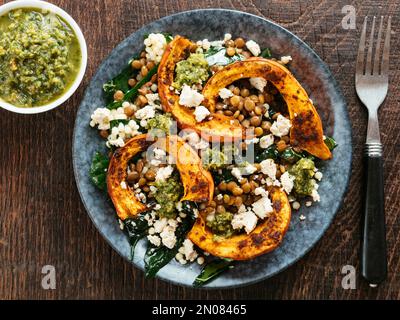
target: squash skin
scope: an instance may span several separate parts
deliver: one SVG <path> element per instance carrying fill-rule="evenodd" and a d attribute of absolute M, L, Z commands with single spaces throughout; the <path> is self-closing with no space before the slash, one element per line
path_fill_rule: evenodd
<path fill-rule="evenodd" d="M 292 146 L 298 147 L 323 160 L 327 160 L 331 158 L 332 154 L 324 142 L 323 137 L 322 121 L 304 89 L 287 68 L 276 62 L 268 59 L 260 58 L 251 58 L 246 60 L 236 62 L 227 66 L 213 75 L 208 81 L 203 90 L 203 94 L 205 98 L 204 104 L 210 109 L 215 107 L 218 98 L 219 90 L 226 87 L 235 81 L 244 78 L 257 77 L 261 77 L 271 82 L 279 91 L 287 104 L 292 127 L 290 131 L 290 141 Z"/>
<path fill-rule="evenodd" d="M 231 122 L 234 118 L 212 112 L 216 110 L 209 108 L 211 114 L 208 119 L 198 123 L 193 113 L 194 109 L 188 108 L 179 104 L 179 96 L 175 93 L 175 89 L 170 89 L 174 81 L 174 75 L 176 64 L 187 57 L 191 51 L 195 48 L 195 44 L 189 40 L 180 36 L 176 36 L 168 45 L 161 60 L 158 71 L 158 90 L 161 103 L 165 112 L 170 112 L 178 123 L 179 127 L 183 129 L 189 128 L 197 132 L 204 139 L 208 141 L 228 141 L 242 139 L 244 130 L 240 124 L 232 124 Z"/>
<path fill-rule="evenodd" d="M 281 243 L 290 223 L 291 213 L 291 208 L 287 197 L 284 191 L 276 187 L 272 187 L 269 191 L 273 205 L 274 211 L 266 218 L 249 234 L 241 234 L 219 241 L 213 241 L 213 234 L 206 225 L 203 217 L 200 215 L 188 235 L 190 240 L 203 250 L 215 256 L 237 260 L 248 260 L 269 252 L 277 248 Z"/>
<path fill-rule="evenodd" d="M 135 196 L 130 188 L 126 183 L 126 188 L 121 188 L 121 182 L 125 182 L 127 177 L 127 167 L 129 160 L 137 154 L 146 150 L 152 145 L 162 149 L 175 157 L 177 169 L 180 173 L 182 183 L 184 187 L 184 195 L 180 201 L 187 200 L 197 202 L 211 201 L 213 197 L 214 187 L 214 183 L 211 174 L 203 168 L 201 160 L 195 151 L 179 137 L 174 135 L 158 138 L 156 142 L 154 138 L 146 134 L 142 134 L 128 140 L 124 147 L 117 149 L 110 160 L 107 177 L 107 184 L 108 192 L 116 210 L 118 216 L 122 221 L 128 218 L 133 218 L 137 215 L 150 209 L 146 205 L 140 202 Z"/>

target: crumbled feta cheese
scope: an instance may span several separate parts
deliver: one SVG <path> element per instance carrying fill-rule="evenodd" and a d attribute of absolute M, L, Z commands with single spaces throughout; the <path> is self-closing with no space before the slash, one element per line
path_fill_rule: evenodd
<path fill-rule="evenodd" d="M 148 235 L 147 238 L 149 241 L 149 242 L 158 247 L 159 246 L 161 245 L 161 240 L 159 236 L 155 235 Z"/>
<path fill-rule="evenodd" d="M 268 159 L 261 161 L 260 166 L 261 164 L 261 172 L 269 177 L 274 180 L 275 178 L 276 180 L 276 173 L 277 169 L 276 164 L 275 164 L 273 159 Z"/>
<path fill-rule="evenodd" d="M 135 121 L 131 120 L 125 126 L 123 123 L 119 123 L 119 125 L 112 128 L 111 132 L 107 138 L 107 142 L 106 143 L 107 147 L 115 146 L 118 147 L 123 147 L 125 144 L 124 140 L 132 137 L 140 133 L 139 130 L 138 132 L 139 127 Z"/>
<path fill-rule="evenodd" d="M 258 56 L 261 52 L 260 46 L 254 41 L 252 40 L 250 40 L 246 42 L 246 46 L 251 53 L 255 56 Z"/>
<path fill-rule="evenodd" d="M 284 64 L 288 64 L 291 60 L 292 62 L 292 57 L 290 56 L 282 56 L 280 59 L 280 61 Z"/>
<path fill-rule="evenodd" d="M 198 257 L 198 253 L 195 250 L 192 241 L 188 239 L 185 239 L 183 243 L 184 253 L 184 255 L 186 260 L 192 262 Z"/>
<path fill-rule="evenodd" d="M 274 141 L 274 137 L 271 133 L 260 138 L 259 144 L 261 148 L 265 149 L 272 145 L 273 145 Z"/>
<path fill-rule="evenodd" d="M 121 188 L 123 189 L 127 189 L 127 185 L 125 181 L 122 181 L 120 184 Z"/>
<path fill-rule="evenodd" d="M 156 63 L 160 62 L 165 49 L 167 44 L 166 39 L 164 35 L 160 33 L 156 34 L 155 33 L 151 33 L 144 41 L 145 48 L 146 54 L 146 58 L 149 60 L 155 61 Z"/>
<path fill-rule="evenodd" d="M 169 165 L 170 166 L 163 167 L 158 169 L 156 174 L 155 181 L 163 181 L 169 178 L 174 170 L 173 167 Z"/>
<path fill-rule="evenodd" d="M 271 201 L 268 197 L 269 196 L 263 196 L 263 197 L 252 204 L 252 210 L 260 219 L 264 219 L 267 215 L 273 212 L 273 209 Z"/>
<path fill-rule="evenodd" d="M 127 117 L 122 107 L 119 108 L 111 110 L 107 108 L 97 108 L 93 113 L 91 116 L 90 126 L 94 128 L 97 124 L 99 130 L 109 130 L 110 128 L 110 122 L 113 120 L 123 120 L 127 119 Z"/>
<path fill-rule="evenodd" d="M 146 94 L 145 96 L 148 102 L 148 105 L 154 106 L 158 108 L 159 106 L 159 104 L 155 103 L 160 101 L 160 99 L 158 93 L 151 93 L 153 94 L 149 93 L 151 94 Z"/>
<path fill-rule="evenodd" d="M 295 210 L 298 210 L 300 207 L 301 206 L 299 202 L 298 201 L 294 201 L 292 204 L 292 208 Z"/>
<path fill-rule="evenodd" d="M 239 181 L 242 179 L 242 175 L 250 175 L 257 171 L 257 168 L 251 164 L 247 164 L 246 166 L 240 167 L 234 167 L 231 171 L 232 175 Z"/>
<path fill-rule="evenodd" d="M 195 90 L 193 90 L 190 86 L 186 85 L 183 85 L 181 93 L 179 99 L 179 104 L 185 106 L 190 107 L 194 107 L 199 106 L 204 99 L 204 96 L 200 93 Z"/>
<path fill-rule="evenodd" d="M 169 225 L 167 225 L 160 234 L 160 236 L 162 240 L 162 244 L 168 248 L 171 249 L 175 246 L 177 240 L 175 234 L 175 230 L 177 229 Z"/>
<path fill-rule="evenodd" d="M 304 215 L 300 215 L 299 217 L 300 221 L 302 221 L 306 220 L 306 217 Z"/>
<path fill-rule="evenodd" d="M 257 217 L 252 211 L 246 211 L 244 212 L 235 214 L 231 222 L 233 229 L 240 229 L 244 227 L 245 230 L 247 234 L 254 230 L 255 226 L 256 228 L 258 218 Z"/>
<path fill-rule="evenodd" d="M 136 111 L 135 116 L 138 119 L 144 119 L 144 120 L 152 118 L 155 116 L 155 107 L 151 105 L 146 105 L 146 106 Z"/>
<path fill-rule="evenodd" d="M 319 182 L 321 180 L 323 176 L 322 172 L 318 171 L 314 174 L 314 178 L 318 180 Z"/>
<path fill-rule="evenodd" d="M 218 194 L 216 197 L 218 201 L 219 199 L 219 201 L 223 199 L 223 195 L 222 194 Z"/>
<path fill-rule="evenodd" d="M 290 120 L 279 114 L 277 120 L 273 123 L 270 129 L 271 133 L 276 136 L 281 137 L 287 135 L 291 126 L 291 124 Z"/>
<path fill-rule="evenodd" d="M 305 202 L 306 207 L 308 207 L 312 206 L 312 201 L 306 201 L 306 204 Z"/>
<path fill-rule="evenodd" d="M 161 233 L 164 229 L 167 226 L 168 222 L 167 218 L 161 218 L 161 219 L 154 221 L 153 228 L 154 226 L 154 232 L 159 233 Z"/>
<path fill-rule="evenodd" d="M 195 117 L 197 122 L 200 122 L 203 121 L 209 114 L 210 116 L 210 112 L 206 107 L 202 106 L 197 106 L 194 112 Z"/>
<path fill-rule="evenodd" d="M 260 195 L 264 197 L 264 196 L 266 197 L 268 196 L 268 192 L 262 187 L 258 187 L 254 190 L 254 194 L 256 195 Z"/>
<path fill-rule="evenodd" d="M 209 39 L 203 39 L 201 42 L 201 47 L 206 51 L 210 49 L 211 45 L 211 43 L 207 40 Z"/>
<path fill-rule="evenodd" d="M 254 77 L 249 79 L 251 85 L 261 92 L 262 92 L 267 84 L 267 80 L 263 78 L 259 77 Z"/>
<path fill-rule="evenodd" d="M 314 202 L 319 202 L 320 200 L 320 196 L 317 190 L 315 189 L 314 189 L 311 194 L 311 198 L 312 197 Z"/>
<path fill-rule="evenodd" d="M 230 90 L 226 88 L 223 88 L 219 90 L 219 96 L 223 99 L 227 99 L 233 96 L 234 96 L 234 95 L 231 90 Z"/>
<path fill-rule="evenodd" d="M 199 257 L 197 258 L 197 262 L 199 265 L 203 265 L 205 261 L 204 257 Z"/>
<path fill-rule="evenodd" d="M 288 194 L 292 191 L 294 184 L 294 177 L 292 176 L 286 171 L 281 175 L 280 180 L 283 188 L 286 193 Z"/>

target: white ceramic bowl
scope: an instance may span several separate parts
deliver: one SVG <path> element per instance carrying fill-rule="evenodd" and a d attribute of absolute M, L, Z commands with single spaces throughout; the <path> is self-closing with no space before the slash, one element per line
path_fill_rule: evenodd
<path fill-rule="evenodd" d="M 14 9 L 23 8 L 35 8 L 47 10 L 56 14 L 63 18 L 72 28 L 79 42 L 81 51 L 81 66 L 74 82 L 66 92 L 56 100 L 46 105 L 27 108 L 17 107 L 4 101 L 0 97 L 0 107 L 16 113 L 27 114 L 34 114 L 44 112 L 56 108 L 64 102 L 76 91 L 82 80 L 86 70 L 87 62 L 87 45 L 81 30 L 72 17 L 60 8 L 47 2 L 36 0 L 18 0 L 0 6 L 0 16 L 1 16 Z"/>

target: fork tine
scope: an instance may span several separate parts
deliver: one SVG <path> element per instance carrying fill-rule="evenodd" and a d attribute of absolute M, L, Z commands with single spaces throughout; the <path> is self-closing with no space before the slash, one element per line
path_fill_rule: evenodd
<path fill-rule="evenodd" d="M 372 27 L 370 35 L 368 51 L 367 53 L 366 68 L 365 73 L 366 75 L 370 75 L 372 70 L 372 57 L 373 45 L 374 33 L 376 17 L 374 15 L 373 20 Z"/>
<path fill-rule="evenodd" d="M 382 16 L 381 16 L 379 28 L 378 32 L 378 36 L 376 44 L 375 56 L 374 58 L 373 75 L 377 75 L 379 74 L 380 56 L 381 38 L 382 33 L 383 21 L 384 17 Z"/>
<path fill-rule="evenodd" d="M 381 75 L 386 76 L 388 75 L 389 67 L 389 63 L 390 43 L 391 23 L 391 16 L 389 16 L 388 21 L 387 29 L 385 39 L 383 50 L 382 62 L 381 69 Z"/>
<path fill-rule="evenodd" d="M 368 17 L 367 15 L 364 19 L 363 27 L 360 40 L 357 58 L 356 70 L 356 74 L 359 75 L 363 75 L 364 73 L 364 54 L 365 48 L 366 30 Z"/>

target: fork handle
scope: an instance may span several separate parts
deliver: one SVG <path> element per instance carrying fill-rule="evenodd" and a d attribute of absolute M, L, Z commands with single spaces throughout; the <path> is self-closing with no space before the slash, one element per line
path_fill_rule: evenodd
<path fill-rule="evenodd" d="M 383 160 L 382 157 L 382 147 L 380 143 L 374 143 L 372 144 L 366 144 L 365 153 L 365 192 L 364 215 L 362 249 L 362 276 L 369 282 L 371 286 L 376 286 L 385 280 L 387 276 L 386 230 L 385 226 L 384 199 Z"/>

